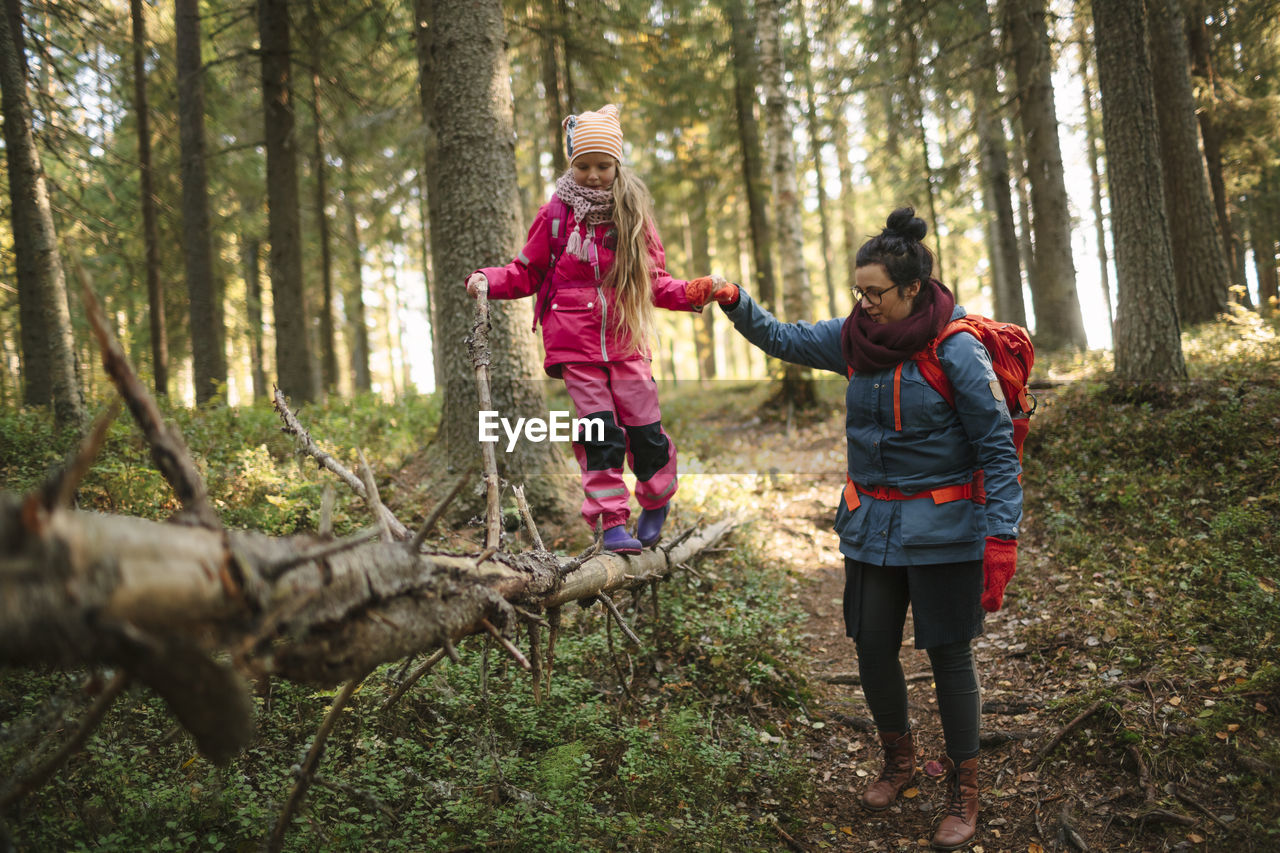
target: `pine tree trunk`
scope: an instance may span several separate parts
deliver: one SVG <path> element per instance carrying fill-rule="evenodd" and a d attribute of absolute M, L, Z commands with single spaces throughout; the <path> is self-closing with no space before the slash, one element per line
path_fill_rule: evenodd
<path fill-rule="evenodd" d="M 261 245 L 259 240 L 246 237 L 241 237 L 241 248 L 246 286 L 246 303 L 253 395 L 255 400 L 267 400 L 270 396 L 270 388 L 267 382 L 264 358 L 262 292 L 260 266 Z"/>
<path fill-rule="evenodd" d="M 764 167 L 756 109 L 757 57 L 755 47 L 755 35 L 744 9 L 745 0 L 725 0 L 725 7 L 731 23 L 735 105 L 744 185 L 748 204 L 752 253 L 755 267 L 752 294 L 760 303 L 771 310 L 775 308 L 776 287 L 773 267 L 772 244 L 766 199 L 767 187 L 764 177 Z"/>
<path fill-rule="evenodd" d="M 1181 349 L 1170 234 L 1163 194 L 1157 119 L 1152 87 L 1152 75 L 1142 8 L 1125 0 L 1092 0 L 1094 28 L 1106 150 L 1119 292 L 1115 357 L 1117 378 L 1127 382 L 1160 382 L 1187 378 Z"/>
<path fill-rule="evenodd" d="M 1046 22 L 1045 0 L 1009 0 L 1006 6 L 1006 36 L 1014 47 L 1014 64 L 1018 85 L 1018 101 L 1031 189 L 1031 203 L 1035 241 L 1035 274 L 1032 278 L 1032 295 L 1038 345 L 1047 350 L 1088 346 L 1077 293 L 1071 245 L 1071 228 L 1052 82 L 1051 47 Z"/>
<path fill-rule="evenodd" d="M 314 180 L 314 205 L 320 255 L 322 303 L 319 326 L 321 377 L 323 390 L 331 394 L 338 388 L 338 370 L 334 312 L 334 292 L 330 238 L 330 226 L 327 210 L 327 184 L 320 97 L 320 69 L 325 61 L 322 54 L 321 30 L 315 11 L 314 0 L 308 0 L 306 11 L 307 33 L 309 41 L 312 126 L 312 169 Z"/>
<path fill-rule="evenodd" d="M 297 155 L 293 98 L 291 84 L 290 31 L 288 0 L 259 0 L 259 23 L 267 168 L 267 180 L 270 250 L 270 275 L 276 336 L 277 383 L 283 392 L 296 401 L 310 401 L 317 397 L 312 351 L 310 314 L 303 282 Z"/>
<path fill-rule="evenodd" d="M 562 121 L 568 114 L 564 106 L 561 90 L 557 44 L 563 38 L 557 39 L 564 25 L 559 15 L 559 0 L 542 0 L 543 23 L 540 35 L 541 47 L 541 66 L 547 115 L 548 138 L 553 141 L 552 158 L 553 180 L 565 172 L 568 166 L 565 153 Z"/>
<path fill-rule="evenodd" d="M 56 422 L 63 429 L 80 431 L 87 413 L 77 378 L 75 348 L 65 277 L 45 178 L 34 136 L 32 114 L 27 95 L 27 77 L 21 8 L 16 0 L 7 0 L 5 14 L 0 16 L 0 98 L 12 220 L 26 386 L 24 401 L 38 405 L 52 403 Z"/>
<path fill-rule="evenodd" d="M 197 404 L 215 398 L 220 384 L 226 381 L 225 356 L 220 346 L 217 325 L 220 314 L 216 309 L 216 291 L 208 196 L 205 147 L 203 67 L 201 57 L 201 25 L 197 0 L 175 0 L 175 28 L 182 169 L 183 248 L 193 360 L 193 370 Z"/>
<path fill-rule="evenodd" d="M 344 169 L 346 184 L 343 194 L 349 245 L 349 283 L 344 298 L 344 303 L 353 383 L 356 393 L 371 392 L 370 348 L 363 293 L 364 261 L 354 193 L 352 172 L 349 159 L 344 157 Z"/>
<path fill-rule="evenodd" d="M 969 0 L 964 9 L 965 13 L 974 17 L 981 32 L 979 48 L 981 60 L 970 81 L 974 107 L 974 121 L 979 144 L 985 208 L 987 212 L 990 234 L 995 318 L 1024 326 L 1027 322 L 1022 287 L 1016 228 L 1011 195 L 1007 143 L 1001 119 L 993 107 L 1004 102 L 996 76 L 998 56 L 991 30 L 992 26 L 986 0 Z"/>
<path fill-rule="evenodd" d="M 157 396 L 166 396 L 168 392 L 168 345 L 164 297 L 161 287 L 155 201 L 152 180 L 152 166 L 149 111 L 145 59 L 147 39 L 142 0 L 130 0 L 135 104 L 139 150 L 139 192 L 143 226 L 145 276 L 147 285 L 151 350 L 155 389 Z"/>
<path fill-rule="evenodd" d="M 1147 0 L 1147 14 L 1155 98 L 1160 129 L 1160 146 L 1166 206 L 1170 224 L 1180 322 L 1192 324 L 1210 321 L 1225 307 L 1230 273 L 1214 211 L 1196 117 L 1196 106 L 1189 73 L 1189 57 L 1178 0 Z"/>
<path fill-rule="evenodd" d="M 801 73 L 804 80 L 807 110 L 806 119 L 810 151 L 815 177 L 815 187 L 820 227 L 820 239 L 823 275 L 827 300 L 827 312 L 833 317 L 837 315 L 836 298 L 832 267 L 832 254 L 829 221 L 829 204 L 827 196 L 822 155 L 823 146 L 821 129 L 823 122 L 818 105 L 812 70 L 812 51 L 804 0 L 800 0 L 798 6 L 799 28 L 802 41 L 799 56 L 802 63 Z"/>
<path fill-rule="evenodd" d="M 832 124 L 832 135 L 838 163 L 839 178 L 841 191 L 839 205 L 842 227 L 842 237 L 846 276 L 845 286 L 849 290 L 856 285 L 856 256 L 862 240 L 857 230 L 856 217 L 856 199 L 853 172 L 853 165 L 850 158 L 848 122 L 845 117 L 845 104 L 841 103 L 834 111 L 835 118 Z"/>
<path fill-rule="evenodd" d="M 796 164 L 790 124 L 788 117 L 779 0 L 759 0 L 757 7 L 757 23 L 761 48 L 761 79 L 765 97 L 766 135 L 781 268 L 783 318 L 788 322 L 806 322 L 813 319 L 809 279 L 804 257 L 800 198 L 796 178 Z M 806 407 L 815 400 L 812 376 L 808 369 L 789 363 L 785 367 L 779 399 L 794 407 Z"/>
<path fill-rule="evenodd" d="M 694 193 L 688 204 L 691 242 L 690 261 L 693 270 L 702 271 L 711 270 L 710 241 L 710 219 L 708 202 L 715 187 L 714 178 L 700 176 L 693 181 Z M 713 306 L 708 306 L 699 314 L 691 315 L 694 326 L 694 335 L 699 363 L 699 378 L 705 380 L 716 379 L 717 371 L 715 347 L 714 323 L 717 312 Z"/>
<path fill-rule="evenodd" d="M 1205 5 L 1203 0 L 1187 0 L 1186 32 L 1193 75 L 1198 78 L 1198 87 L 1202 94 L 1198 103 L 1197 116 L 1215 211 L 1232 284 L 1243 285 L 1245 280 L 1243 267 L 1238 263 L 1235 249 L 1238 243 L 1232 224 L 1224 176 L 1222 148 L 1225 134 L 1217 117 L 1220 99 L 1218 91 L 1219 87 L 1212 50 L 1211 38 L 1205 23 Z"/>
<path fill-rule="evenodd" d="M 465 346 L 477 309 L 462 286 L 466 276 L 477 267 L 507 264 L 521 246 L 509 80 L 501 0 L 416 0 L 416 31 L 420 44 L 420 79 L 426 125 L 431 231 L 441 358 L 436 364 L 436 384 L 443 392 L 441 426 L 428 452 L 447 473 L 479 468 L 478 401 L 474 371 Z M 547 417 L 544 378 L 534 346 L 531 300 L 491 303 L 492 327 L 488 335 L 492 356 L 489 372 L 493 404 L 503 417 Z M 564 520 L 575 510 L 582 492 L 568 463 L 567 448 L 557 443 L 520 441 L 512 452 L 502 455 L 500 474 L 510 482 L 525 484 L 530 504 L 549 520 Z"/>
<path fill-rule="evenodd" d="M 1091 176 L 1092 204 L 1100 279 L 1107 314 L 1108 326 L 1114 337 L 1115 317 L 1112 299 L 1108 261 L 1109 257 L 1106 241 L 1106 229 L 1102 201 L 1102 184 L 1099 164 L 1097 115 L 1095 111 L 1093 89 L 1090 80 L 1089 56 L 1091 48 L 1082 36 L 1080 48 L 1080 77 L 1082 82 L 1087 150 L 1087 158 Z"/>

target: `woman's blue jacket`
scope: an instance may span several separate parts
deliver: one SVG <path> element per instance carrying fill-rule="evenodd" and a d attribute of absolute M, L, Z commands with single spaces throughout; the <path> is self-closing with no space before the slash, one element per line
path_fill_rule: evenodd
<path fill-rule="evenodd" d="M 950 336 L 938 348 L 939 360 L 955 391 L 955 409 L 925 381 L 914 360 L 903 364 L 900 390 L 901 430 L 895 429 L 894 369 L 851 375 L 846 392 L 847 475 L 851 482 L 866 487 L 887 486 L 909 494 L 970 482 L 977 471 L 982 470 L 986 504 L 967 499 L 938 503 L 931 499 L 885 500 L 858 493 L 859 505 L 852 510 L 842 491 L 834 527 L 844 556 L 875 565 L 929 565 L 982 559 L 987 535 L 1017 536 L 1022 504 L 1021 469 L 1012 438 L 1012 422 L 986 349 L 974 336 L 962 333 Z M 781 323 L 742 290 L 738 304 L 724 311 L 741 334 L 763 351 L 782 360 L 849 376 L 841 344 L 842 317 L 815 323 Z M 957 305 L 952 320 L 967 312 Z"/>

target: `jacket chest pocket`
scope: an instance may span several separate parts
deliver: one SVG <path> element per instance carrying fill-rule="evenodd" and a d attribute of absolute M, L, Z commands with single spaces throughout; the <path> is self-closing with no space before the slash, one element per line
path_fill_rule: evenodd
<path fill-rule="evenodd" d="M 905 370 L 901 380 L 900 394 L 901 418 L 904 426 L 930 431 L 948 425 L 954 418 L 953 411 L 944 398 L 919 376 L 908 376 Z"/>
<path fill-rule="evenodd" d="M 551 301 L 550 309 L 558 313 L 583 314 L 600 311 L 601 293 L 594 287 L 561 287 L 554 294 Z"/>

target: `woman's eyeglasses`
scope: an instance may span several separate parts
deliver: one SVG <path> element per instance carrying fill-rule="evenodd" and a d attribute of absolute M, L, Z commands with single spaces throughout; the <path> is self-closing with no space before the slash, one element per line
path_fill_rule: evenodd
<path fill-rule="evenodd" d="M 891 287 L 880 290 L 865 290 L 857 286 L 852 286 L 850 290 L 856 304 L 865 298 L 869 305 L 876 306 L 880 304 L 885 293 L 895 289 Z"/>

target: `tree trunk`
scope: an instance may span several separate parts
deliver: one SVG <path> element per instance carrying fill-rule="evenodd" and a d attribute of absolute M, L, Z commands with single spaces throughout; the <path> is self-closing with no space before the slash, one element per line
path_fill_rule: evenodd
<path fill-rule="evenodd" d="M 347 327 L 347 334 L 350 341 L 349 352 L 354 386 L 357 393 L 371 392 L 370 349 L 368 328 L 363 297 L 363 282 L 364 270 L 363 251 L 353 184 L 354 180 L 349 157 L 344 157 L 344 171 L 346 186 L 343 191 L 343 201 L 346 215 L 349 249 L 349 285 L 344 296 L 344 305 Z"/>
<path fill-rule="evenodd" d="M 270 253 L 270 270 L 276 338 L 277 384 L 286 394 L 298 401 L 312 401 L 317 395 L 311 344 L 311 322 L 302 273 L 302 253 L 294 110 L 291 86 L 290 29 L 288 0 L 258 0 L 266 150 Z"/>
<path fill-rule="evenodd" d="M 52 402 L 56 422 L 63 429 L 79 431 L 87 415 L 77 376 L 75 347 L 64 272 L 45 178 L 33 131 L 33 118 L 28 98 L 22 12 L 18 0 L 7 0 L 5 14 L 0 16 L 0 110 L 2 114 L 18 287 L 23 356 L 26 373 L 25 401 L 39 406 Z"/>
<path fill-rule="evenodd" d="M 963 10 L 976 19 L 980 31 L 979 66 L 970 78 L 974 107 L 974 121 L 980 150 L 984 205 L 990 229 L 993 303 L 996 318 L 1023 326 L 1027 323 L 1022 287 L 1016 228 L 1011 195 L 1007 143 L 1001 119 L 994 106 L 1004 102 L 996 77 L 998 56 L 991 31 L 992 26 L 986 0 L 969 0 Z"/>
<path fill-rule="evenodd" d="M 213 399 L 226 378 L 225 356 L 220 344 L 218 325 L 221 321 L 213 268 L 214 261 L 208 199 L 204 128 L 205 109 L 201 49 L 201 25 L 197 0 L 175 0 L 175 29 L 182 170 L 183 249 L 187 290 L 196 400 L 203 403 Z"/>
<path fill-rule="evenodd" d="M 790 323 L 811 321 L 812 317 L 810 286 L 804 255 L 801 207 L 796 177 L 796 164 L 790 122 L 788 118 L 779 0 L 759 0 L 757 7 L 757 23 L 761 48 L 761 78 L 765 96 L 765 116 L 774 209 L 777 224 L 778 246 L 781 261 L 783 318 Z M 783 380 L 778 399 L 790 406 L 803 407 L 811 405 L 816 398 L 811 371 L 789 362 L 784 368 Z"/>
<path fill-rule="evenodd" d="M 693 180 L 694 195 L 688 202 L 690 225 L 690 264 L 694 270 L 711 270 L 709 201 L 716 185 L 715 178 L 708 176 L 700 176 Z M 694 314 L 691 318 L 694 325 L 694 335 L 699 363 L 699 377 L 704 380 L 714 379 L 717 375 L 715 346 L 714 323 L 717 312 L 711 305 L 698 314 Z"/>
<path fill-rule="evenodd" d="M 1238 242 L 1234 234 L 1224 177 L 1222 148 L 1225 136 L 1217 116 L 1219 105 L 1218 80 L 1212 53 L 1211 39 L 1205 21 L 1204 0 L 1187 0 L 1186 32 L 1193 75 L 1199 78 L 1201 95 L 1197 111 L 1206 166 L 1231 284 L 1240 285 L 1246 283 L 1243 268 L 1238 264 L 1235 249 Z"/>
<path fill-rule="evenodd" d="M 1093 90 L 1090 81 L 1089 58 L 1091 47 L 1082 34 L 1080 48 L 1081 65 L 1080 74 L 1082 83 L 1088 160 L 1091 178 L 1092 204 L 1100 279 L 1107 315 L 1108 325 L 1114 340 L 1115 320 L 1108 263 L 1109 254 L 1106 242 L 1106 228 L 1102 202 L 1102 184 L 1099 163 L 1098 140 L 1099 132 L 1094 104 Z"/>
<path fill-rule="evenodd" d="M 1035 274 L 1032 278 L 1032 294 L 1038 345 L 1047 350 L 1087 347 L 1087 339 L 1077 293 L 1071 243 L 1071 228 L 1052 82 L 1051 46 L 1046 23 L 1045 0 L 1008 0 L 1006 7 L 1006 36 L 1014 50 L 1014 64 L 1018 85 L 1018 100 L 1031 188 L 1031 203 L 1035 241 Z"/>
<path fill-rule="evenodd" d="M 563 22 L 559 14 L 560 0 L 542 0 L 541 9 L 543 15 L 542 30 L 540 34 L 541 48 L 541 64 L 549 137 L 554 143 L 552 154 L 553 181 L 566 171 L 568 166 L 564 149 L 563 120 L 568 114 L 562 97 L 557 44 L 563 44 Z"/>
<path fill-rule="evenodd" d="M 813 79 L 811 55 L 812 51 L 804 0 L 798 4 L 799 29 L 802 42 L 799 56 L 802 63 L 801 71 L 804 82 L 807 108 L 806 125 L 815 178 L 815 187 L 820 227 L 820 239 L 823 274 L 829 315 L 834 317 L 838 314 L 832 267 L 832 253 L 829 220 L 829 204 L 827 196 L 822 153 L 822 120 Z"/>
<path fill-rule="evenodd" d="M 1147 0 L 1147 13 L 1155 99 L 1160 130 L 1160 148 L 1165 198 L 1170 225 L 1179 316 L 1184 325 L 1211 321 L 1225 306 L 1230 274 L 1220 231 L 1217 227 L 1196 117 L 1196 106 L 1189 73 L 1189 57 L 1178 0 Z"/>
<path fill-rule="evenodd" d="M 1157 120 L 1152 85 L 1152 76 L 1142 8 L 1125 0 L 1092 0 L 1094 28 L 1106 150 L 1119 292 L 1115 357 L 1117 378 L 1129 382 L 1157 382 L 1187 379 L 1181 348 L 1170 235 L 1163 195 Z"/>
<path fill-rule="evenodd" d="M 253 395 L 255 400 L 264 400 L 270 398 L 270 389 L 267 382 L 264 359 L 262 293 L 260 267 L 260 240 L 242 237 L 242 259 L 246 284 L 247 321 L 250 344 L 250 354 Z"/>
<path fill-rule="evenodd" d="M 421 92 L 426 126 L 426 158 L 436 295 L 440 359 L 436 363 L 436 385 L 443 393 L 441 426 L 427 454 L 447 472 L 478 468 L 478 405 L 473 369 L 464 347 L 476 308 L 461 283 L 476 267 L 506 264 L 515 255 L 521 240 L 508 72 L 501 0 L 469 0 L 461 4 L 444 0 L 416 0 Z M 491 390 L 494 406 L 505 417 L 547 417 L 544 380 L 530 330 L 532 319 L 530 299 L 491 304 Z M 559 521 L 571 515 L 581 490 L 558 443 L 523 441 L 503 457 L 505 479 L 526 485 L 529 501 L 545 517 Z"/>
<path fill-rule="evenodd" d="M 324 62 L 320 26 L 316 15 L 314 0 L 308 0 L 306 10 L 307 31 L 309 44 L 312 124 L 312 169 L 314 180 L 314 205 L 320 255 L 322 304 L 319 327 L 321 376 L 322 388 L 328 394 L 338 389 L 338 369 L 334 313 L 334 292 L 330 238 L 330 226 L 327 210 L 327 179 L 323 135 L 319 70 Z"/>
<path fill-rule="evenodd" d="M 766 199 L 766 189 L 756 110 L 757 57 L 755 47 L 755 37 L 744 8 L 745 0 L 724 0 L 732 31 L 732 55 L 735 104 L 744 186 L 748 204 L 751 242 L 755 271 L 752 293 L 760 303 L 771 310 L 775 309 L 776 290 L 773 266 L 772 244 Z"/>
<path fill-rule="evenodd" d="M 841 192 L 839 206 L 842 225 L 843 248 L 846 272 L 845 288 L 850 289 L 856 285 L 856 254 L 863 240 L 857 231 L 856 218 L 856 200 L 853 173 L 853 165 L 850 159 L 848 122 L 845 117 L 846 104 L 840 103 L 834 111 L 835 119 L 832 125 L 832 135 L 837 158 Z"/>
<path fill-rule="evenodd" d="M 145 58 L 147 47 L 147 37 L 142 0 L 130 0 L 134 86 L 139 152 L 139 192 L 143 226 L 145 276 L 147 287 L 154 386 L 158 396 L 166 396 L 168 392 L 168 345 L 164 297 L 161 286 L 155 200 L 152 181 L 152 165 L 149 112 Z"/>

